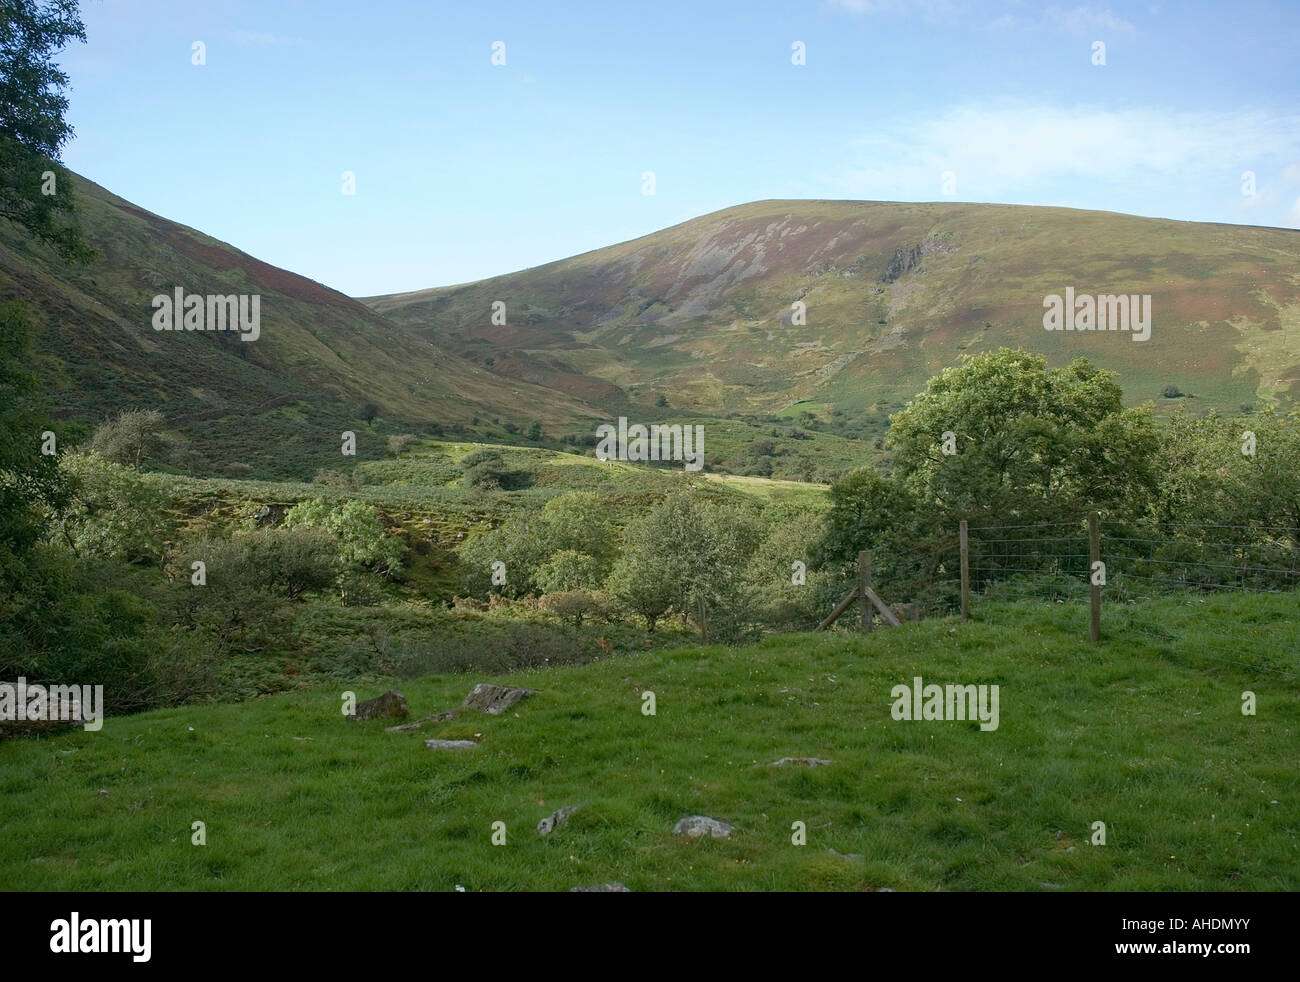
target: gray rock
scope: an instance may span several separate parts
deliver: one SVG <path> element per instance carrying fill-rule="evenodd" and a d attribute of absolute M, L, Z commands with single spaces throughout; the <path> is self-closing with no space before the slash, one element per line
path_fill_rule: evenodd
<path fill-rule="evenodd" d="M 409 709 L 403 695 L 395 690 L 391 690 L 373 699 L 362 702 L 355 707 L 355 713 L 349 717 L 352 721 L 365 720 L 381 717 L 405 717 L 409 715 Z"/>
<path fill-rule="evenodd" d="M 735 828 L 729 823 L 704 816 L 697 815 L 684 818 L 673 827 L 673 835 L 684 835 L 693 839 L 708 835 L 717 838 L 727 838 Z"/>
<path fill-rule="evenodd" d="M 385 732 L 397 732 L 415 730 L 432 723 L 448 721 L 456 718 L 459 714 L 457 710 L 451 710 L 424 717 L 418 720 L 386 728 Z"/>
<path fill-rule="evenodd" d="M 579 886 L 571 888 L 569 892 L 631 892 L 628 887 L 619 882 L 613 882 L 604 884 L 585 886 Z"/>
<path fill-rule="evenodd" d="M 430 739 L 425 741 L 426 748 L 433 749 L 469 749 L 477 747 L 478 744 L 470 740 L 452 740 Z"/>
<path fill-rule="evenodd" d="M 862 854 L 842 854 L 833 848 L 827 850 L 831 856 L 848 861 L 857 860 L 862 858 Z"/>
<path fill-rule="evenodd" d="M 784 757 L 774 762 L 769 766 L 787 766 L 791 765 L 806 766 L 824 766 L 833 763 L 833 760 L 804 757 L 797 758 L 791 757 Z"/>
<path fill-rule="evenodd" d="M 566 824 L 571 815 L 584 806 L 580 803 L 561 808 L 539 822 L 536 829 L 539 835 L 545 836 Z"/>
<path fill-rule="evenodd" d="M 536 690 L 485 683 L 478 683 L 462 703 L 463 707 L 474 708 L 493 715 L 500 715 L 521 700 L 536 693 Z"/>

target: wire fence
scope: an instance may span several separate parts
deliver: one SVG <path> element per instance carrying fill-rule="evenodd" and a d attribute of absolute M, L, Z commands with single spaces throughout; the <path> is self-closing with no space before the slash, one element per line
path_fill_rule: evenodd
<path fill-rule="evenodd" d="M 1229 618 L 1207 618 L 1199 608 L 1209 594 L 1288 594 L 1300 586 L 1300 528 L 1282 526 L 1138 523 L 1104 519 L 1098 523 L 1097 550 L 1102 565 L 1100 594 L 1106 637 L 1141 640 L 1169 658 L 1203 657 L 1296 679 L 1294 653 L 1300 638 L 1296 617 L 1273 606 L 1240 604 Z M 1090 603 L 1094 576 L 1088 519 L 1070 522 L 972 526 L 969 530 L 968 562 L 971 602 L 1031 600 L 1058 603 Z"/>

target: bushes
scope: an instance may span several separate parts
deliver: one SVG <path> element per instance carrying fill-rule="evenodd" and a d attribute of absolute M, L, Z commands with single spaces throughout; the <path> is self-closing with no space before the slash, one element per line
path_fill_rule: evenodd
<path fill-rule="evenodd" d="M 68 544 L 79 556 L 122 559 L 128 562 L 160 564 L 166 549 L 166 541 L 175 529 L 170 515 L 171 499 L 161 479 L 155 475 L 141 474 L 129 467 L 114 463 L 94 452 L 86 454 L 67 454 L 60 461 L 60 468 L 75 488 L 70 505 L 51 518 L 51 530 L 54 538 Z"/>
<path fill-rule="evenodd" d="M 177 556 L 182 571 L 172 590 L 173 610 L 181 623 L 208 633 L 224 644 L 241 651 L 258 651 L 288 642 L 292 635 L 292 615 L 287 605 L 308 591 L 324 589 L 334 582 L 336 546 L 331 536 L 319 530 L 266 528 L 240 534 L 228 539 L 201 538 L 188 543 Z M 190 568 L 194 561 L 204 562 L 206 584 L 194 585 Z"/>
<path fill-rule="evenodd" d="M 403 569 L 401 559 L 405 549 L 400 539 L 388 536 L 374 508 L 360 501 L 350 501 L 339 507 L 335 507 L 318 498 L 297 505 L 286 514 L 284 524 L 285 529 L 323 529 L 333 536 L 337 545 L 337 562 L 344 570 L 368 570 L 386 577 L 396 577 Z"/>

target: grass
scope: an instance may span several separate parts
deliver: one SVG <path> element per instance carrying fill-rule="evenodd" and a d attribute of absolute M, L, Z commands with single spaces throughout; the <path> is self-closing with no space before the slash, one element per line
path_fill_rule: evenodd
<path fill-rule="evenodd" d="M 635 890 L 1296 890 L 1300 879 L 1295 752 L 1300 722 L 1295 596 L 1233 596 L 1190 605 L 1178 597 L 1129 608 L 1107 621 L 1108 639 L 1099 649 L 1086 643 L 1086 608 L 1077 605 L 983 604 L 971 625 L 944 619 L 873 634 L 786 635 L 746 649 L 691 648 L 609 657 L 585 666 L 527 672 L 505 679 L 540 691 L 500 718 L 476 713 L 414 733 L 384 733 L 384 721 L 351 724 L 340 716 L 340 688 L 311 688 L 248 702 L 158 711 L 107 721 L 102 731 L 0 741 L 0 882 L 15 890 L 346 890 L 553 890 L 618 880 Z M 1000 685 L 1000 727 L 983 733 L 974 722 L 897 722 L 890 717 L 890 689 L 918 674 L 932 682 Z M 1265 623 L 1273 672 L 1222 660 L 1198 649 L 1198 626 Z M 415 717 L 458 705 L 477 678 L 444 675 L 401 684 Z M 669 831 L 678 818 L 703 813 L 736 825 L 730 840 L 678 841 Z M 586 802 L 566 827 L 542 840 L 533 826 L 556 808 Z M 472 751 L 436 752 L 423 748 L 424 737 L 479 738 Z M 835 762 L 815 769 L 768 767 L 782 756 L 819 756 Z M 1150 637 L 1140 625 L 1177 621 L 1183 633 Z M 1241 714 L 1243 690 L 1257 693 L 1258 715 Z M 657 716 L 641 715 L 641 692 L 656 694 Z M 507 845 L 491 845 L 492 822 L 506 822 Z M 194 821 L 206 822 L 207 846 L 190 844 Z M 807 823 L 807 846 L 790 844 L 795 821 Z M 1096 821 L 1106 822 L 1106 845 L 1089 843 Z"/>

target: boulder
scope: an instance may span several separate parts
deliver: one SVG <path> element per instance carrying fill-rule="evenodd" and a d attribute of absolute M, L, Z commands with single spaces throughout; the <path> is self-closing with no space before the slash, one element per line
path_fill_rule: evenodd
<path fill-rule="evenodd" d="M 726 822 L 703 816 L 696 815 L 681 819 L 673 828 L 673 835 L 683 835 L 693 839 L 708 835 L 714 838 L 727 838 L 734 829 L 732 825 Z"/>
<path fill-rule="evenodd" d="M 403 695 L 395 690 L 391 690 L 375 698 L 358 704 L 353 715 L 349 717 L 353 721 L 384 717 L 390 717 L 401 718 L 409 715 L 409 709 Z"/>
<path fill-rule="evenodd" d="M 432 723 L 448 721 L 457 717 L 459 713 L 455 710 L 451 710 L 424 717 L 418 720 L 385 728 L 385 732 L 397 732 L 415 730 Z"/>
<path fill-rule="evenodd" d="M 538 835 L 545 836 L 566 824 L 571 815 L 581 808 L 583 804 L 566 806 L 556 811 L 549 816 L 541 820 L 537 826 Z"/>
<path fill-rule="evenodd" d="M 616 882 L 586 886 L 579 886 L 571 888 L 569 892 L 632 892 L 623 883 Z"/>
<path fill-rule="evenodd" d="M 526 697 L 536 694 L 536 690 L 485 683 L 478 683 L 462 703 L 462 707 L 478 709 L 493 715 L 500 715 Z"/>
<path fill-rule="evenodd" d="M 430 739 L 425 741 L 426 748 L 433 749 L 469 749 L 477 747 L 477 743 L 471 740 L 454 740 Z"/>
<path fill-rule="evenodd" d="M 788 766 L 792 765 L 801 766 L 824 766 L 833 763 L 832 760 L 806 757 L 784 757 L 774 762 L 769 766 Z"/>

